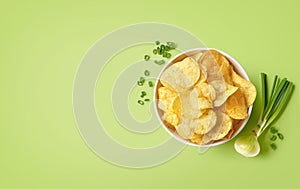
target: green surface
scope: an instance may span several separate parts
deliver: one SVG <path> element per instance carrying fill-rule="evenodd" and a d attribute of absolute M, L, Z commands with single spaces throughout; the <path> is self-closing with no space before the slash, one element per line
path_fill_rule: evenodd
<path fill-rule="evenodd" d="M 297 120 L 300 102 L 298 91 L 299 80 L 298 65 L 298 51 L 300 42 L 299 9 L 300 4 L 296 0 L 276 1 L 252 1 L 248 2 L 234 1 L 183 1 L 179 3 L 153 0 L 148 2 L 138 1 L 107 2 L 95 1 L 83 2 L 85 1 L 19 1 L 1 2 L 0 11 L 0 67 L 1 96 L 0 121 L 1 128 L 0 137 L 0 188 L 144 188 L 267 188 L 280 188 L 297 185 L 300 154 L 298 148 L 300 130 Z M 162 22 L 179 26 L 195 34 L 209 47 L 217 48 L 234 56 L 243 66 L 256 86 L 260 87 L 259 72 L 264 71 L 271 76 L 275 74 L 286 77 L 295 82 L 296 86 L 292 100 L 282 117 L 275 124 L 285 136 L 284 141 L 278 141 L 278 148 L 275 152 L 265 149 L 262 154 L 255 158 L 247 159 L 236 153 L 233 148 L 233 141 L 211 149 L 204 155 L 198 155 L 196 148 L 188 147 L 175 158 L 162 165 L 147 169 L 130 169 L 115 166 L 104 161 L 94 154 L 83 141 L 78 131 L 74 120 L 72 106 L 72 90 L 75 74 L 82 58 L 95 41 L 111 31 L 126 25 L 149 21 Z M 243 134 L 257 121 L 260 99 L 257 99 L 250 121 Z M 156 138 L 167 136 L 162 131 Z M 137 136 L 138 141 L 143 136 Z M 129 145 L 134 140 L 128 140 Z M 147 135 L 147 140 L 152 139 Z"/>

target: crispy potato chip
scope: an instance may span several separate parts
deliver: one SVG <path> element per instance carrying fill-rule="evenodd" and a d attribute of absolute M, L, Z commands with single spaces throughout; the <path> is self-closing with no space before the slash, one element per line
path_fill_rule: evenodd
<path fill-rule="evenodd" d="M 210 101 L 214 100 L 216 96 L 216 93 L 214 87 L 210 85 L 205 82 L 197 82 L 194 86 L 194 88 L 196 91 L 198 95 L 198 97 L 204 97 L 208 99 Z"/>
<path fill-rule="evenodd" d="M 231 74 L 232 68 L 228 60 L 220 53 L 215 50 L 210 50 L 204 52 L 200 59 L 200 64 L 202 64 L 206 69 L 208 74 L 208 78 L 213 80 L 217 80 L 224 79 L 225 82 L 231 84 L 232 84 Z"/>
<path fill-rule="evenodd" d="M 226 114 L 228 114 L 231 118 L 236 119 L 244 119 L 248 116 L 247 111 L 248 110 L 245 98 L 243 94 L 239 88 L 236 92 L 227 99 L 226 104 L 225 110 Z"/>
<path fill-rule="evenodd" d="M 216 123 L 217 117 L 214 111 L 210 110 L 208 112 L 203 115 L 199 118 L 191 121 L 191 127 L 193 127 L 195 128 L 194 132 L 197 134 L 205 134 L 209 132 L 215 125 Z"/>
<path fill-rule="evenodd" d="M 175 99 L 178 95 L 176 92 L 166 87 L 160 87 L 158 90 L 158 96 L 159 102 L 158 106 L 161 110 L 166 111 L 170 106 Z"/>
<path fill-rule="evenodd" d="M 225 137 L 229 132 L 232 128 L 232 120 L 228 115 L 224 114 L 223 113 L 222 125 L 221 123 L 221 128 L 218 133 L 218 135 L 217 135 L 212 139 L 215 140 L 219 140 Z"/>
<path fill-rule="evenodd" d="M 175 127 L 176 126 L 179 124 L 180 120 L 178 116 L 174 113 L 170 111 L 166 111 L 163 116 L 163 120 L 164 120 L 170 124 Z"/>
<path fill-rule="evenodd" d="M 210 83 L 217 92 L 216 91 L 216 96 L 214 102 L 214 106 L 218 107 L 224 104 L 225 102 L 228 98 L 230 96 L 237 91 L 238 87 L 233 86 L 229 84 L 224 83 L 224 82 L 219 80 L 215 80 Z"/>
<path fill-rule="evenodd" d="M 190 141 L 196 144 L 201 144 L 202 139 L 203 135 L 195 134 L 194 132 L 194 134 L 190 139 Z"/>
<path fill-rule="evenodd" d="M 200 71 L 198 63 L 196 63 L 194 59 L 193 59 L 189 57 L 186 58 L 180 62 L 174 64 L 169 67 L 163 72 L 161 76 L 160 81 L 163 85 L 173 89 L 178 92 L 182 92 L 192 87 L 198 80 L 200 76 Z"/>
<path fill-rule="evenodd" d="M 182 117 L 188 118 L 190 119 L 194 119 L 200 117 L 202 113 L 200 110 L 198 99 L 198 97 L 197 92 L 193 89 L 194 90 L 189 90 L 179 94 L 180 95 L 181 107 L 181 113 Z"/>
<path fill-rule="evenodd" d="M 183 117 L 181 120 L 179 125 L 175 127 L 176 129 L 176 133 L 177 131 L 178 135 L 185 139 L 191 139 L 194 134 L 194 128 L 192 128 L 190 127 L 190 123 L 191 119 L 188 119 Z"/>
<path fill-rule="evenodd" d="M 254 85 L 252 83 L 241 77 L 234 71 L 232 73 L 232 79 L 235 86 L 239 87 L 241 91 L 244 95 L 246 100 L 247 106 L 248 107 L 252 105 L 256 97 L 256 89 Z"/>

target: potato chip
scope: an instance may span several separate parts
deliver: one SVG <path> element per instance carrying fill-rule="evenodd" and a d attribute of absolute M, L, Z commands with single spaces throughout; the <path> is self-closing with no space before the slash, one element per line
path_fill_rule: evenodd
<path fill-rule="evenodd" d="M 190 123 L 191 119 L 188 119 L 183 117 L 181 120 L 179 125 L 175 127 L 176 129 L 176 133 L 177 131 L 178 135 L 185 139 L 191 139 L 194 134 L 194 128 L 192 128 L 190 127 Z"/>
<path fill-rule="evenodd" d="M 181 115 L 186 118 L 193 119 L 198 118 L 202 113 L 200 110 L 200 108 L 198 102 L 198 96 L 196 90 L 192 89 L 194 90 L 189 90 L 179 94 L 181 103 Z"/>
<path fill-rule="evenodd" d="M 178 116 L 174 113 L 170 111 L 166 111 L 163 116 L 163 120 L 164 120 L 173 126 L 177 126 L 179 124 L 180 120 Z"/>
<path fill-rule="evenodd" d="M 233 86 L 229 84 L 224 83 L 224 82 L 219 80 L 215 80 L 215 81 L 210 82 L 211 86 L 213 86 L 216 92 L 216 96 L 214 101 L 214 105 L 215 107 L 219 107 L 219 106 L 223 105 L 228 98 L 230 96 L 235 92 L 237 91 L 238 87 Z"/>
<path fill-rule="evenodd" d="M 216 123 L 217 117 L 214 111 L 210 110 L 208 112 L 203 115 L 199 118 L 191 121 L 191 127 L 195 128 L 194 131 L 197 134 L 205 134 L 209 132 L 215 125 Z"/>
<path fill-rule="evenodd" d="M 215 50 L 210 50 L 204 52 L 200 59 L 200 64 L 201 64 L 206 68 L 208 75 L 208 79 L 217 80 L 224 79 L 225 82 L 231 84 L 232 84 L 231 74 L 232 68 L 229 62 L 222 54 Z"/>
<path fill-rule="evenodd" d="M 224 114 L 221 114 L 224 115 L 221 117 L 223 117 L 222 119 L 221 128 L 218 133 L 213 139 L 214 140 L 219 140 L 225 137 L 229 132 L 232 128 L 232 120 L 228 115 Z"/>
<path fill-rule="evenodd" d="M 198 95 L 198 97 L 204 97 L 211 101 L 215 99 L 216 96 L 215 89 L 210 85 L 205 82 L 197 82 L 194 86 L 194 88 L 196 91 Z"/>
<path fill-rule="evenodd" d="M 178 95 L 176 92 L 166 87 L 160 87 L 158 90 L 158 96 L 159 102 L 158 106 L 161 110 L 165 111 L 167 110 Z"/>
<path fill-rule="evenodd" d="M 160 81 L 163 85 L 173 89 L 178 92 L 183 92 L 188 89 L 192 87 L 198 80 L 200 76 L 200 71 L 199 66 L 195 61 L 195 60 L 189 57 L 186 58 L 180 62 L 174 64 L 169 67 L 163 72 L 161 76 Z"/>
<path fill-rule="evenodd" d="M 227 99 L 226 104 L 225 111 L 231 118 L 236 119 L 244 119 L 248 116 L 247 111 L 248 110 L 245 98 L 243 94 L 239 88 L 236 92 Z"/>
<path fill-rule="evenodd" d="M 195 134 L 194 132 L 194 134 L 190 139 L 190 141 L 196 144 L 201 144 L 201 143 L 203 136 L 204 135 Z"/>
<path fill-rule="evenodd" d="M 256 89 L 254 85 L 252 83 L 241 77 L 234 71 L 232 73 L 232 79 L 235 86 L 239 87 L 241 91 L 244 95 L 246 100 L 247 106 L 248 107 L 252 105 L 256 97 Z"/>

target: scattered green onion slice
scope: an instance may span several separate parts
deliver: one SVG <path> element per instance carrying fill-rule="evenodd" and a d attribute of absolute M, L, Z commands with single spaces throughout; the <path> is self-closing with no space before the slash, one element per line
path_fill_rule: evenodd
<path fill-rule="evenodd" d="M 169 58 L 171 57 L 171 53 L 167 53 L 166 57 Z"/>
<path fill-rule="evenodd" d="M 144 101 L 150 101 L 150 99 L 144 99 Z"/>
<path fill-rule="evenodd" d="M 137 81 L 137 85 L 139 86 L 143 86 L 143 82 L 139 81 Z"/>
<path fill-rule="evenodd" d="M 150 56 L 149 55 L 145 55 L 144 58 L 147 62 L 150 58 Z"/>
<path fill-rule="evenodd" d="M 277 145 L 275 143 L 271 143 L 270 146 L 273 150 L 276 150 L 277 149 Z"/>
<path fill-rule="evenodd" d="M 158 41 L 155 41 L 155 44 L 158 45 L 160 44 L 160 41 L 156 40 Z"/>
<path fill-rule="evenodd" d="M 145 70 L 144 73 L 145 76 L 149 76 L 150 74 L 151 73 L 147 70 Z"/>
<path fill-rule="evenodd" d="M 152 81 L 148 81 L 148 83 L 149 87 L 153 87 L 153 82 Z"/>
<path fill-rule="evenodd" d="M 175 49 L 177 47 L 176 43 L 172 42 L 167 42 L 167 44 L 170 48 L 171 49 Z"/>
<path fill-rule="evenodd" d="M 285 139 L 284 138 L 284 137 L 281 133 L 277 133 L 278 138 L 281 140 Z"/>
<path fill-rule="evenodd" d="M 140 80 L 139 81 L 144 83 L 145 82 L 145 78 L 144 77 L 140 77 Z"/>
<path fill-rule="evenodd" d="M 158 52 L 157 49 L 153 49 L 153 53 L 155 56 Z"/>
<path fill-rule="evenodd" d="M 166 45 L 165 47 L 165 51 L 167 51 L 171 50 L 170 46 Z"/>
<path fill-rule="evenodd" d="M 271 133 L 273 133 L 274 134 L 278 132 L 278 130 L 276 128 L 272 127 L 270 129 Z"/>
<path fill-rule="evenodd" d="M 274 141 L 278 138 L 277 137 L 276 135 L 271 135 L 273 136 L 269 139 L 272 141 Z"/>
<path fill-rule="evenodd" d="M 159 65 L 161 65 L 165 63 L 166 62 L 162 59 L 163 60 L 156 60 L 153 62 Z"/>
<path fill-rule="evenodd" d="M 144 105 L 144 101 L 140 100 L 138 100 L 138 102 L 140 105 Z"/>

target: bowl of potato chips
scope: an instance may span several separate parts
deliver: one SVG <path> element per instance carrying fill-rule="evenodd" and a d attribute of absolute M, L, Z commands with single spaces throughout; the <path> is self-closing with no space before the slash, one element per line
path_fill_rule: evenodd
<path fill-rule="evenodd" d="M 193 146 L 204 147 L 216 146 L 224 143 L 235 137 L 245 126 L 251 114 L 254 101 L 256 97 L 256 87 L 251 83 L 247 74 L 241 65 L 229 55 L 217 49 L 205 48 L 196 48 L 181 53 L 174 57 L 164 67 L 159 75 L 155 85 L 154 106 L 156 114 L 162 125 L 170 135 L 180 141 Z"/>

